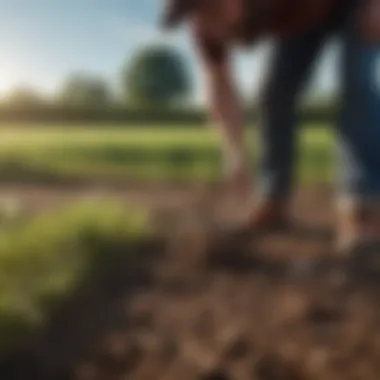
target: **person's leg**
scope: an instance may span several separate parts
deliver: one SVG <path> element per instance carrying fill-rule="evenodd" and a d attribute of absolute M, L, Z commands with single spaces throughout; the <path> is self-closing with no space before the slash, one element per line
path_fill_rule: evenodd
<path fill-rule="evenodd" d="M 257 209 L 253 211 L 252 224 L 263 224 L 263 228 L 270 228 L 272 223 L 276 224 L 278 219 L 285 218 L 287 204 L 293 185 L 293 173 L 296 150 L 296 103 L 310 72 L 314 61 L 327 34 L 326 28 L 321 28 L 301 37 L 279 41 L 275 47 L 274 53 L 269 68 L 269 75 L 263 89 L 260 106 L 259 134 L 260 140 L 259 200 Z"/>
<path fill-rule="evenodd" d="M 321 32 L 315 33 L 287 41 L 280 41 L 276 47 L 269 71 L 269 77 L 265 85 L 260 106 L 260 127 L 261 171 L 260 185 L 263 198 L 282 199 L 288 197 L 291 191 L 293 182 L 292 175 L 296 149 L 295 145 L 296 119 L 296 104 L 301 91 L 307 79 L 313 63 L 324 41 L 325 33 Z"/>
<path fill-rule="evenodd" d="M 376 213 L 375 210 L 380 208 L 380 44 L 372 44 L 366 43 L 352 26 L 345 28 L 344 34 L 343 77 L 343 100 L 340 125 L 338 129 L 338 139 L 340 164 L 339 193 L 340 212 L 347 222 L 341 224 L 342 229 L 341 236 L 343 242 L 347 237 L 356 239 L 355 234 L 364 236 L 367 229 L 372 229 L 372 233 L 376 232 L 376 227 L 380 236 L 380 226 L 370 226 L 371 220 L 366 221 L 364 212 L 366 208 L 369 212 L 367 215 Z"/>

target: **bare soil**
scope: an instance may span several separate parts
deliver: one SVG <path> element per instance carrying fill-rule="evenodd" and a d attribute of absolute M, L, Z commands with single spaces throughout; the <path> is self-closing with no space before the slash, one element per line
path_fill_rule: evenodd
<path fill-rule="evenodd" d="M 380 266 L 377 256 L 347 259 L 335 257 L 332 250 L 332 194 L 328 188 L 301 189 L 294 202 L 294 228 L 257 237 L 252 231 L 235 231 L 225 224 L 239 215 L 235 204 L 216 189 L 151 187 L 145 189 L 137 185 L 126 188 L 30 188 L 2 187 L 1 197 L 18 199 L 33 210 L 48 208 L 82 197 L 115 197 L 142 204 L 153 210 L 161 239 L 130 248 L 131 252 L 91 284 L 84 285 L 57 313 L 42 336 L 32 345 L 0 365 L 0 378 L 10 380 L 28 379 L 57 380 L 301 380 L 379 379 L 380 374 Z"/>

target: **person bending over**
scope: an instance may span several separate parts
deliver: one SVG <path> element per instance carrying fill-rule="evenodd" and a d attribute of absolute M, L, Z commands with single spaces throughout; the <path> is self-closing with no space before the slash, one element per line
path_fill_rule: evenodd
<path fill-rule="evenodd" d="M 230 62 L 231 48 L 237 45 L 253 45 L 259 38 L 269 35 L 275 38 L 275 47 L 269 69 L 269 74 L 262 91 L 260 109 L 260 144 L 261 150 L 259 192 L 256 203 L 250 215 L 250 224 L 254 230 L 272 230 L 288 220 L 288 207 L 294 184 L 293 176 L 296 156 L 296 108 L 299 96 L 309 76 L 313 64 L 326 41 L 334 35 L 339 36 L 342 42 L 342 58 L 339 72 L 341 84 L 341 106 L 337 130 L 337 139 L 339 168 L 337 177 L 336 228 L 337 248 L 343 253 L 350 252 L 379 239 L 380 231 L 380 8 L 380 0 L 166 0 L 163 24 L 167 28 L 172 28 L 184 21 L 189 23 L 205 74 L 210 110 L 222 133 L 229 180 L 234 184 L 244 186 L 250 179 L 248 156 L 243 137 L 243 117 L 235 84 L 231 75 Z"/>

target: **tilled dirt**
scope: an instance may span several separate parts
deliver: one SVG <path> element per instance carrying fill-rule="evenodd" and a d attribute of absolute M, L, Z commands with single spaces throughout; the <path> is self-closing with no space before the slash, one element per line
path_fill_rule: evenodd
<path fill-rule="evenodd" d="M 304 192 L 295 200 L 295 228 L 262 236 L 232 231 L 220 220 L 227 221 L 228 211 L 220 218 L 222 204 L 208 197 L 195 206 L 193 199 L 180 203 L 170 212 L 163 212 L 165 202 L 158 204 L 161 211 L 156 221 L 159 228 L 160 239 L 131 248 L 126 257 L 93 282 L 82 287 L 53 319 L 44 334 L 32 345 L 0 365 L 0 379 L 85 380 L 298 380 L 378 379 L 380 375 L 380 268 L 377 256 L 345 259 L 335 257 L 331 249 L 331 194 L 326 190 L 312 189 Z"/>

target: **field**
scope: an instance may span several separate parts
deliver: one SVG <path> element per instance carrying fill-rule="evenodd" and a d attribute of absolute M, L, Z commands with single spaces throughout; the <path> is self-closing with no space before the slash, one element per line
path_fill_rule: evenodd
<path fill-rule="evenodd" d="M 221 164 L 217 136 L 214 131 L 202 129 L 123 128 L 115 126 L 38 126 L 2 125 L 1 130 L 0 174 L 2 179 L 0 217 L 0 379 L 14 380 L 335 380 L 378 379 L 380 352 L 379 264 L 376 256 L 358 260 L 336 257 L 332 251 L 333 201 L 330 182 L 332 178 L 333 137 L 328 128 L 317 126 L 302 131 L 299 167 L 300 184 L 293 203 L 294 228 L 262 236 L 242 231 L 234 218 L 248 207 L 230 196 L 215 179 L 220 178 Z M 254 136 L 250 135 L 253 151 L 257 152 Z"/>
<path fill-rule="evenodd" d="M 0 125 L 1 140 L 0 155 L 0 173 L 3 181 L 10 181 L 53 182 L 91 179 L 128 180 L 170 180 L 179 181 L 212 180 L 220 177 L 221 167 L 221 155 L 218 146 L 218 137 L 215 131 L 207 128 L 186 128 L 179 126 L 175 128 L 129 127 L 124 129 L 119 126 L 107 125 L 100 128 L 77 125 L 36 126 L 28 125 Z M 301 134 L 299 174 L 304 181 L 326 181 L 330 179 L 332 170 L 332 134 L 329 129 L 316 125 L 312 125 Z M 258 151 L 254 132 L 250 130 L 246 139 L 251 142 L 253 155 Z"/>

